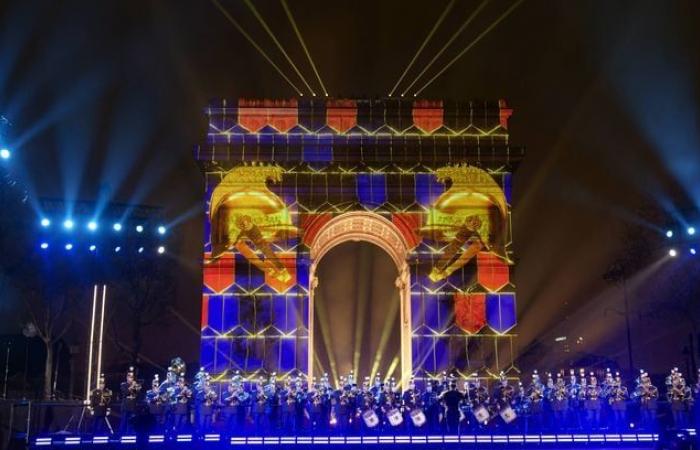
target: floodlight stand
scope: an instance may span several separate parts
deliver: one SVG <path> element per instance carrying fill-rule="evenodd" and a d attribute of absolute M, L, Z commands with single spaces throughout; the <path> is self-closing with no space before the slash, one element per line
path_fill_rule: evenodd
<path fill-rule="evenodd" d="M 101 374 L 104 327 L 107 289 L 106 285 L 102 285 L 101 300 L 98 294 L 99 286 L 95 284 L 93 290 L 92 314 L 91 319 L 90 335 L 88 357 L 87 378 L 85 396 L 81 410 L 80 417 L 77 424 L 77 432 L 81 428 L 85 415 L 90 403 L 90 395 L 93 389 L 97 388 Z M 112 428 L 108 420 L 105 417 L 109 430 L 113 433 Z M 97 344 L 97 358 L 93 358 L 95 351 L 95 344 Z M 69 427 L 73 420 L 72 415 L 65 429 Z M 95 338 L 96 325 L 99 326 L 97 333 L 97 343 Z M 98 323 L 98 306 L 100 310 Z M 93 384 L 93 372 L 94 374 L 94 387 Z"/>

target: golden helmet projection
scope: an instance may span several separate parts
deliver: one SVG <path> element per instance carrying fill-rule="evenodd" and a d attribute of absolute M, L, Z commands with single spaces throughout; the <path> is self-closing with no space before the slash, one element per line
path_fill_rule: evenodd
<path fill-rule="evenodd" d="M 235 248 L 254 265 L 267 274 L 281 281 L 289 281 L 290 275 L 272 248 L 271 244 L 296 235 L 297 229 L 291 222 L 289 210 L 281 198 L 267 188 L 266 182 L 281 182 L 282 168 L 275 166 L 252 165 L 237 167 L 228 172 L 212 194 L 210 206 L 211 236 L 211 258 L 216 259 L 225 252 Z"/>
<path fill-rule="evenodd" d="M 487 172 L 479 168 L 467 165 L 457 165 L 436 169 L 437 179 L 450 187 L 441 194 L 429 210 L 426 225 L 420 229 L 421 234 L 435 241 L 448 243 L 441 256 L 429 275 L 430 279 L 435 282 L 445 278 L 464 265 L 480 251 L 484 250 L 492 252 L 509 262 L 505 250 L 508 206 L 502 189 Z"/>

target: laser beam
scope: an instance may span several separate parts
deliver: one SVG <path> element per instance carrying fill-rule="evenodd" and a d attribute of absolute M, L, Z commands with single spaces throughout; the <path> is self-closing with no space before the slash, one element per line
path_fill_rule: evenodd
<path fill-rule="evenodd" d="M 450 67 L 473 47 L 494 28 L 514 11 L 518 6 L 524 2 L 524 0 L 518 0 L 512 5 L 488 27 L 481 33 L 466 47 L 460 52 L 437 73 L 417 91 L 415 92 L 414 96 L 418 95 L 431 84 Z"/>
<path fill-rule="evenodd" d="M 297 93 L 298 95 L 303 96 L 303 94 L 300 89 L 296 87 L 296 86 L 272 60 L 267 54 L 243 28 L 231 15 L 219 2 L 218 0 L 211 0 L 211 1 L 234 27 L 246 38 L 249 42 L 278 73 Z"/>
<path fill-rule="evenodd" d="M 442 22 L 454 5 L 455 0 L 451 0 L 447 5 L 430 31 L 405 69 L 389 93 L 390 98 L 394 93 L 427 44 L 430 40 Z"/>
<path fill-rule="evenodd" d="M 266 22 L 250 0 L 244 0 L 244 2 L 270 37 L 296 73 L 313 96 L 316 95 L 314 91 L 310 86 L 303 75 L 301 73 L 296 65 L 281 44 Z"/>
<path fill-rule="evenodd" d="M 329 95 L 321 78 L 316 66 L 313 61 L 309 51 L 302 36 L 290 9 L 287 4 L 286 0 L 281 0 L 282 6 L 302 47 L 312 68 L 321 87 L 323 91 L 325 96 Z"/>
<path fill-rule="evenodd" d="M 403 96 L 410 90 L 435 62 L 454 41 L 461 34 L 480 12 L 491 0 L 483 0 L 479 6 L 469 15 L 458 29 L 423 69 L 408 87 L 400 94 Z"/>

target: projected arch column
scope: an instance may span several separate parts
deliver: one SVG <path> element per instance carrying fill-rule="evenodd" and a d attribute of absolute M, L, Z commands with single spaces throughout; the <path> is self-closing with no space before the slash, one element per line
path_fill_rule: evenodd
<path fill-rule="evenodd" d="M 310 247 L 310 257 L 311 261 L 309 279 L 309 312 L 308 367 L 307 372 L 309 379 L 313 379 L 314 363 L 314 328 L 313 324 L 314 306 L 314 292 L 318 282 L 315 274 L 318 263 L 326 253 L 339 244 L 350 241 L 364 241 L 377 245 L 388 253 L 396 265 L 399 275 L 395 282 L 400 295 L 401 386 L 406 386 L 412 374 L 411 326 L 410 279 L 410 272 L 406 261 L 410 248 L 398 228 L 391 222 L 378 214 L 365 211 L 355 211 L 342 214 L 332 219 L 322 227 L 315 237 Z"/>

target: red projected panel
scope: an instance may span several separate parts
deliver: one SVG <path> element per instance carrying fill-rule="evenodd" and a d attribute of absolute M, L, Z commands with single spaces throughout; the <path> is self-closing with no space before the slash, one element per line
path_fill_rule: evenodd
<path fill-rule="evenodd" d="M 454 297 L 455 321 L 460 328 L 468 333 L 473 334 L 481 330 L 486 324 L 486 294 L 482 293 L 474 294 L 466 294 L 456 293 Z"/>

